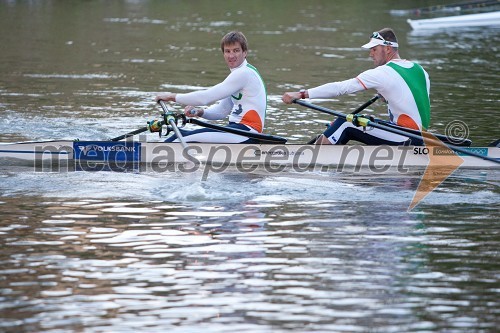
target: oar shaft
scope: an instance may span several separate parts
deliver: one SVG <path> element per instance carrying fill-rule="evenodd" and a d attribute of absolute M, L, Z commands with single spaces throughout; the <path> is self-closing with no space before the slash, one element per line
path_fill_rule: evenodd
<path fill-rule="evenodd" d="M 181 144 L 185 149 L 189 147 L 188 146 L 185 140 L 179 130 L 177 126 L 173 117 L 169 117 L 168 119 L 168 123 L 169 123 Z"/>
<path fill-rule="evenodd" d="M 189 118 L 187 122 L 208 128 L 239 135 L 247 137 L 256 139 L 260 141 L 265 142 L 283 144 L 287 142 L 287 139 L 277 136 L 261 134 L 237 129 L 208 123 L 201 121 L 195 118 Z"/>
<path fill-rule="evenodd" d="M 307 102 L 303 100 L 295 100 L 294 102 L 303 106 L 331 115 L 346 119 L 346 115 L 340 112 L 324 107 Z M 457 145 L 462 146 L 471 146 L 471 141 L 467 139 L 457 138 L 451 137 L 447 137 L 441 134 L 432 134 L 445 143 L 461 142 Z M 419 135 L 419 131 L 411 129 L 403 128 L 391 123 L 387 123 L 387 122 L 376 118 L 375 122 L 390 127 L 404 131 L 406 136 L 406 133 L 411 133 Z M 354 111 L 350 114 L 356 114 Z M 369 100 L 365 105 L 370 102 Z"/>
<path fill-rule="evenodd" d="M 339 117 L 343 119 L 346 119 L 346 114 L 332 110 L 328 108 L 318 105 L 316 105 L 300 99 L 297 99 L 292 102 L 301 105 L 327 114 L 332 115 Z"/>
<path fill-rule="evenodd" d="M 141 128 L 117 137 L 110 139 L 110 141 L 119 141 L 126 138 L 142 133 L 148 130 L 148 128 L 147 126 Z"/>
<path fill-rule="evenodd" d="M 461 138 L 451 137 L 436 133 L 431 133 L 437 138 L 445 143 L 453 144 L 455 146 L 460 146 L 467 147 L 471 146 L 472 142 L 471 140 L 465 138 Z M 382 125 L 388 126 L 394 128 L 398 128 L 406 132 L 412 133 L 418 135 L 420 134 L 420 131 L 412 129 L 407 128 L 403 128 L 399 126 L 384 120 L 376 119 L 376 122 Z"/>
<path fill-rule="evenodd" d="M 387 131 L 396 134 L 420 140 L 422 139 L 422 135 L 418 135 L 411 133 L 398 129 L 380 124 L 364 118 L 363 124 L 372 127 Z M 500 164 L 500 161 L 489 157 L 480 155 L 465 149 L 448 144 L 443 142 L 430 138 L 425 140 L 427 143 L 439 145 L 444 145 L 450 149 L 461 153 L 479 158 Z M 353 119 L 352 115 L 349 116 L 345 114 L 320 106 L 298 99 L 293 102 L 295 103 L 304 106 L 326 113 L 330 115 L 334 115 L 338 117 L 347 120 L 349 118 Z"/>
<path fill-rule="evenodd" d="M 352 112 L 350 113 L 352 114 L 356 114 L 360 112 L 365 109 L 372 104 L 381 97 L 378 95 L 376 95 L 369 100 L 360 106 Z"/>
<path fill-rule="evenodd" d="M 173 130 L 184 149 L 188 148 L 188 146 L 186 142 L 178 128 L 176 124 L 174 116 L 168 114 L 166 120 Z M 162 108 L 165 113 L 169 113 L 168 108 L 163 100 L 159 100 L 158 102 Z"/>
<path fill-rule="evenodd" d="M 443 145 L 454 151 L 479 158 L 499 164 L 500 164 L 500 161 L 486 156 L 480 155 L 471 151 L 455 146 L 454 146 L 432 138 L 426 137 L 425 142 L 426 144 L 437 145 L 442 146 Z M 421 135 L 417 135 L 397 129 L 374 122 L 368 120 L 367 125 L 368 126 L 376 128 L 404 136 L 420 140 L 424 137 Z"/>

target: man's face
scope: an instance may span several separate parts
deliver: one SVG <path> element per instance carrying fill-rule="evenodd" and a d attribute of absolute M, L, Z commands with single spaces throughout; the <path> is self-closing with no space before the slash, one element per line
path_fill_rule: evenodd
<path fill-rule="evenodd" d="M 387 63 L 388 53 L 388 51 L 389 47 L 381 45 L 377 45 L 377 46 L 371 48 L 370 51 L 370 56 L 373 60 L 375 68 L 376 67 L 383 65 Z"/>
<path fill-rule="evenodd" d="M 241 45 L 238 43 L 232 43 L 234 44 L 230 44 L 224 45 L 224 57 L 225 61 L 229 68 L 234 69 L 232 68 L 236 68 L 242 64 L 246 57 L 247 53 L 248 52 L 242 50 Z"/>

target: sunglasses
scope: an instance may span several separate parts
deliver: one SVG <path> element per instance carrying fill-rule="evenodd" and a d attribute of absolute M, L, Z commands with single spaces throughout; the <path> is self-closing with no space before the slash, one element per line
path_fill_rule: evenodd
<path fill-rule="evenodd" d="M 371 36 L 371 38 L 376 39 L 383 41 L 383 44 L 389 46 L 398 47 L 398 45 L 397 43 L 385 40 L 384 37 L 381 36 L 379 32 L 373 32 Z"/>

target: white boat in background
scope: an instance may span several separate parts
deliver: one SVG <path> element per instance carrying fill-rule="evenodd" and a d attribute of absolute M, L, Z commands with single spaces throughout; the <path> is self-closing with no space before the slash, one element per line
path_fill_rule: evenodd
<path fill-rule="evenodd" d="M 435 18 L 427 19 L 413 20 L 409 19 L 407 21 L 414 30 L 429 29 L 451 28 L 462 27 L 485 26 L 489 26 L 500 25 L 500 11 L 491 12 L 474 14 L 453 16 Z"/>
<path fill-rule="evenodd" d="M 113 166 L 142 165 L 170 165 L 190 162 L 195 164 L 212 165 L 262 166 L 266 167 L 279 166 L 308 168 L 349 166 L 359 168 L 369 168 L 378 171 L 388 171 L 392 168 L 399 170 L 417 167 L 426 167 L 433 158 L 432 165 L 446 167 L 451 166 L 469 168 L 500 168 L 500 164 L 477 156 L 481 156 L 500 161 L 500 147 L 462 147 L 465 152 L 476 154 L 476 156 L 456 152 L 444 146 L 388 146 L 342 145 L 282 144 L 238 144 L 190 143 L 186 149 L 179 143 L 126 141 L 45 141 L 41 142 L 0 143 L 0 166 L 55 166 L 70 164 L 75 165 L 77 170 L 95 170 L 96 165 L 108 164 Z M 461 160 L 457 163 L 458 156 Z"/>

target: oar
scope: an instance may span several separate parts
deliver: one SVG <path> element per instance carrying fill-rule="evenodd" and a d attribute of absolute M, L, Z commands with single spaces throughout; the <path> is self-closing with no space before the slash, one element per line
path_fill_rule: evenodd
<path fill-rule="evenodd" d="M 459 143 L 453 145 L 460 146 L 470 146 L 472 143 L 472 141 L 468 139 L 449 137 L 441 134 L 437 134 L 431 133 L 437 138 L 445 143 L 450 144 L 457 142 Z M 419 135 L 420 131 L 412 129 L 399 126 L 380 119 L 375 119 L 371 122 L 376 122 L 382 125 L 388 126 L 402 131 L 417 135 Z M 300 104 L 325 113 L 334 116 L 338 116 L 338 112 L 330 109 L 309 103 L 303 102 L 309 105 L 307 105 L 294 101 L 295 103 Z M 358 113 L 374 102 L 379 98 L 378 94 L 371 99 L 352 112 L 350 114 L 356 114 Z"/>
<path fill-rule="evenodd" d="M 117 137 L 110 139 L 110 141 L 119 141 L 126 138 L 142 133 L 148 131 L 148 126 L 145 126 L 133 131 Z M 163 121 L 159 122 L 163 125 L 164 124 Z"/>
<path fill-rule="evenodd" d="M 221 126 L 209 123 L 204 122 L 194 118 L 190 118 L 186 121 L 204 127 L 226 132 L 243 136 L 256 139 L 260 141 L 265 142 L 281 144 L 285 144 L 287 141 L 287 139 L 282 137 L 251 132 L 228 127 Z"/>
<path fill-rule="evenodd" d="M 389 132 L 412 138 L 419 140 L 423 139 L 422 135 L 418 135 L 377 123 L 365 117 L 352 114 L 348 115 L 320 106 L 298 99 L 293 101 L 294 103 L 332 115 L 334 115 L 352 123 L 356 126 L 371 127 L 377 128 Z M 429 138 L 425 140 L 431 144 L 442 145 L 443 144 L 452 150 L 458 152 L 500 164 L 500 161 L 489 157 L 480 155 L 471 151 L 445 143 Z"/>
<path fill-rule="evenodd" d="M 357 114 L 372 104 L 381 97 L 377 94 L 369 100 L 350 113 L 353 114 Z M 314 137 L 306 143 L 308 144 L 312 144 L 316 142 L 319 136 L 319 135 L 315 137 Z"/>
<path fill-rule="evenodd" d="M 366 102 L 350 113 L 352 114 L 356 114 L 360 112 L 365 109 L 372 104 L 381 97 L 378 94 L 376 95 Z"/>
<path fill-rule="evenodd" d="M 189 147 L 188 146 L 186 142 L 178 128 L 175 121 L 175 117 L 169 112 L 168 108 L 163 100 L 159 100 L 158 102 L 162 108 L 166 115 L 166 120 L 173 130 L 185 150 Z"/>
<path fill-rule="evenodd" d="M 445 143 L 452 144 L 456 146 L 462 146 L 467 147 L 471 146 L 472 142 L 471 140 L 463 138 L 450 137 L 440 134 L 436 133 L 432 133 L 432 135 L 436 137 L 440 140 Z M 420 131 L 413 129 L 402 127 L 386 121 L 378 119 L 375 119 L 375 122 L 379 123 L 379 124 L 387 126 L 405 131 L 413 134 L 420 135 Z"/>
<path fill-rule="evenodd" d="M 251 132 L 217 125 L 204 122 L 194 118 L 189 118 L 188 122 L 204 127 L 214 129 L 221 131 L 244 136 L 256 139 L 265 142 L 280 144 L 285 144 L 287 141 L 287 139 L 282 137 Z M 149 128 L 146 126 L 120 136 L 110 139 L 112 141 L 117 141 L 142 133 L 148 131 Z M 178 127 L 173 125 L 172 127 L 175 133 L 181 142 L 182 144 L 183 137 L 177 133 Z M 160 104 L 162 107 L 165 113 L 169 113 L 167 107 L 162 100 Z M 159 124 L 164 126 L 165 122 L 164 121 L 160 121 Z M 176 121 L 173 118 L 172 116 L 172 121 Z"/>

